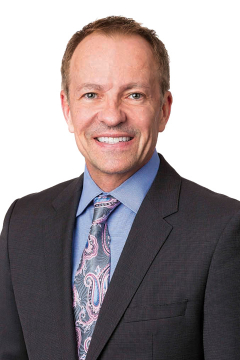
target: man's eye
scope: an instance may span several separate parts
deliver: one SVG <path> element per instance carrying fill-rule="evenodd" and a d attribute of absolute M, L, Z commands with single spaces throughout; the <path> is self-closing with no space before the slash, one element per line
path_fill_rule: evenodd
<path fill-rule="evenodd" d="M 136 100 L 138 100 L 142 98 L 144 96 L 140 93 L 133 93 L 129 95 L 129 98 Z"/>
<path fill-rule="evenodd" d="M 96 98 L 97 94 L 92 92 L 90 93 L 88 93 L 84 94 L 84 97 L 88 99 L 92 99 Z"/>

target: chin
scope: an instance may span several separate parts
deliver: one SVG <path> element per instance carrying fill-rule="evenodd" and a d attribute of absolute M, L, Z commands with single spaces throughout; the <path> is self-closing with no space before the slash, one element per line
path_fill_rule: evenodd
<path fill-rule="evenodd" d="M 102 166 L 98 166 L 98 170 L 103 174 L 113 175 L 118 174 L 125 174 L 129 173 L 129 176 L 131 176 L 138 168 L 132 164 L 120 164 L 114 163 L 116 164 L 109 164 L 109 166 Z"/>

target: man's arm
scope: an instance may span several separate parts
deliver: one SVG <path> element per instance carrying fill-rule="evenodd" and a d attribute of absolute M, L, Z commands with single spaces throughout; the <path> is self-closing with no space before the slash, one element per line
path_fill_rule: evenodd
<path fill-rule="evenodd" d="M 204 348 L 205 360 L 240 360 L 240 211 L 228 223 L 223 232 L 216 247 L 211 264 L 206 288 L 204 310 Z"/>
<path fill-rule="evenodd" d="M 15 201 L 10 208 L 5 218 L 3 229 L 0 238 L 0 360 L 28 360 L 28 357 L 24 340 L 21 325 L 18 314 L 17 307 L 15 302 L 14 291 L 12 286 L 10 266 L 8 254 L 8 235 L 12 212 L 16 203 Z"/>

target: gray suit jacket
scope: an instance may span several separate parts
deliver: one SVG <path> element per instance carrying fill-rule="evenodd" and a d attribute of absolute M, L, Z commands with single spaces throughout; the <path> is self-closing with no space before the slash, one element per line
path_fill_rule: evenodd
<path fill-rule="evenodd" d="M 115 271 L 101 309 L 86 360 L 204 360 L 240 360 L 240 202 L 212 192 L 180 177 L 162 157 L 160 169 L 138 212 Z M 0 308 L 0 360 L 77 360 L 76 345 L 72 304 L 71 273 L 71 246 L 76 210 L 81 194 L 83 176 L 77 179 L 61 184 L 37 194 L 30 195 L 15 202 L 10 208 L 6 216 L 0 242 L 0 287 L 1 291 Z"/>

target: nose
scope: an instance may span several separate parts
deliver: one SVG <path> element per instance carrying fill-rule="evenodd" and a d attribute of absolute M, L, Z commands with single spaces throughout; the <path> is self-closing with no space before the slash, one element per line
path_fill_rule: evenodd
<path fill-rule="evenodd" d="M 126 121 L 126 116 L 125 112 L 121 109 L 119 102 L 116 100 L 109 100 L 105 102 L 104 103 L 102 108 L 98 113 L 98 120 L 105 123 L 107 126 L 112 127 L 116 126 Z"/>

